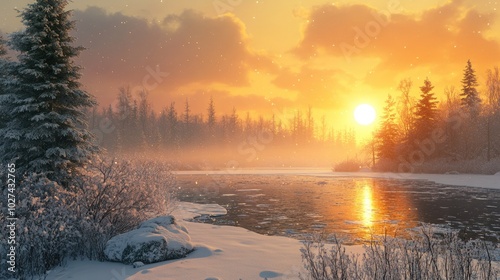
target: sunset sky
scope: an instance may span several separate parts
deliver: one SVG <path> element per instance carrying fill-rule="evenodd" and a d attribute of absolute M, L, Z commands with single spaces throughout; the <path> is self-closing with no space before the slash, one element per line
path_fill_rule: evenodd
<path fill-rule="evenodd" d="M 174 0 L 87 0 L 70 2 L 77 25 L 77 43 L 87 48 L 78 59 L 84 68 L 82 83 L 89 92 L 95 95 L 102 106 L 112 104 L 120 86 L 129 86 L 134 89 L 145 88 L 150 91 L 150 98 L 156 111 L 175 101 L 180 112 L 187 97 L 194 112 L 205 114 L 209 98 L 213 96 L 218 114 L 230 113 L 233 107 L 242 114 L 249 111 L 253 114 L 275 115 L 286 123 L 296 109 L 306 110 L 310 105 L 318 119 L 325 114 L 329 123 L 339 129 L 350 127 L 368 131 L 355 123 L 352 113 L 357 104 L 364 103 L 373 104 L 379 114 L 387 94 L 397 95 L 396 87 L 402 78 L 411 78 L 414 83 L 412 94 L 418 96 L 419 88 L 427 76 L 435 86 L 435 92 L 440 98 L 446 85 L 460 88 L 460 82 L 467 59 L 471 60 L 483 87 L 486 69 L 500 65 L 500 8 L 497 1 L 477 0 L 434 1 L 384 0 L 352 1 L 289 0 L 285 1 L 207 0 L 178 1 Z M 24 8 L 30 0 L 3 0 L 0 15 L 0 31 L 4 34 L 19 30 L 22 26 L 15 10 Z"/>

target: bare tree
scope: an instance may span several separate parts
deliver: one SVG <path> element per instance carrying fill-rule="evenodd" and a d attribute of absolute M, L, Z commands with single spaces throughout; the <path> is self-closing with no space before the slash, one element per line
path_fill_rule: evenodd
<path fill-rule="evenodd" d="M 413 113 L 414 105 L 415 101 L 411 98 L 410 93 L 413 84 L 411 78 L 408 78 L 401 80 L 398 89 L 401 93 L 398 102 L 398 107 L 399 121 L 404 138 L 407 139 L 412 128 L 414 120 Z"/>
<path fill-rule="evenodd" d="M 500 122 L 500 72 L 498 67 L 494 67 L 493 69 L 487 69 L 487 78 L 486 82 L 487 90 L 488 103 L 486 107 L 486 124 L 487 156 L 487 160 L 490 161 L 492 153 L 495 148 L 492 139 L 498 139 L 499 135 L 497 126 Z M 495 133 L 494 131 L 497 131 L 495 135 L 491 135 Z"/>
<path fill-rule="evenodd" d="M 489 105 L 494 109 L 492 110 L 498 111 L 500 108 L 500 72 L 499 67 L 495 67 L 492 69 L 488 69 L 487 72 L 487 78 L 486 82 L 487 90 L 488 101 Z"/>
<path fill-rule="evenodd" d="M 459 110 L 460 108 L 460 102 L 461 102 L 455 87 L 453 86 L 447 86 L 444 91 L 446 98 L 446 108 L 448 112 L 455 112 Z"/>

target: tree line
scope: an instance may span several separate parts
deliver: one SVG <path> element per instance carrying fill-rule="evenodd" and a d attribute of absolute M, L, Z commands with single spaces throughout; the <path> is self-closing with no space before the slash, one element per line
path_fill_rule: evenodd
<path fill-rule="evenodd" d="M 316 145 L 324 145 L 330 149 L 349 149 L 354 150 L 356 146 L 356 134 L 354 129 L 335 130 L 328 126 L 325 115 L 318 121 L 314 118 L 312 108 L 308 108 L 305 112 L 297 109 L 290 118 L 275 114 L 268 117 L 260 116 L 251 116 L 248 112 L 242 116 L 233 106 L 231 114 L 217 114 L 215 100 L 211 97 L 207 105 L 205 113 L 193 112 L 187 98 L 179 111 L 174 101 L 167 105 L 159 113 L 154 111 L 149 100 L 147 91 L 131 92 L 130 87 L 123 87 L 118 90 L 115 106 L 110 105 L 102 110 L 96 106 L 88 111 L 90 129 L 98 136 L 101 146 L 112 152 L 148 151 L 157 149 L 178 150 L 191 147 L 235 147 L 244 139 L 251 137 L 258 137 L 265 138 L 264 142 L 270 142 L 274 145 L 291 146 L 305 148 Z"/>
<path fill-rule="evenodd" d="M 500 153 L 500 76 L 498 66 L 487 70 L 486 77 L 485 91 L 481 96 L 478 90 L 479 85 L 475 71 L 469 59 L 464 69 L 460 92 L 454 87 L 445 87 L 445 99 L 440 102 L 436 98 L 432 82 L 427 78 L 419 88 L 420 96 L 416 100 L 411 94 L 413 83 L 411 79 L 403 79 L 398 86 L 399 96 L 395 97 L 389 94 L 386 99 L 385 104 L 379 125 L 370 144 L 373 155 L 372 161 L 375 169 L 386 171 L 413 172 L 418 171 L 443 171 L 432 169 L 438 164 L 465 162 L 482 162 L 486 163 L 498 160 Z M 486 169 L 484 172 L 493 172 Z"/>

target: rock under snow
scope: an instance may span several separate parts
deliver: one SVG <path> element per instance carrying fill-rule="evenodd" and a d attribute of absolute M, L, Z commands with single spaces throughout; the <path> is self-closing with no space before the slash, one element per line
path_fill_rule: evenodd
<path fill-rule="evenodd" d="M 137 262 L 135 262 L 131 265 L 133 265 L 133 268 L 139 268 L 145 265 L 144 264 L 144 263 L 139 261 Z"/>
<path fill-rule="evenodd" d="M 184 226 L 178 224 L 173 216 L 161 216 L 144 222 L 136 229 L 116 236 L 110 239 L 107 243 L 104 251 L 105 255 L 108 260 L 131 264 L 135 262 L 141 262 L 146 264 L 184 257 L 193 250 L 193 246 L 190 240 L 187 230 Z"/>

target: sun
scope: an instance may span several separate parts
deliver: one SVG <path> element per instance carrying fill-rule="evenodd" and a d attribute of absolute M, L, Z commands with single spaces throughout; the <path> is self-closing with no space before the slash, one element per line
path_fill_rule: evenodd
<path fill-rule="evenodd" d="M 360 104 L 355 108 L 354 113 L 354 117 L 357 123 L 361 125 L 365 125 L 365 126 L 369 125 L 373 123 L 376 117 L 376 113 L 374 107 L 368 104 Z"/>

